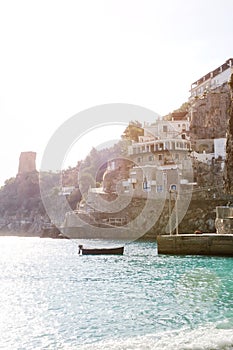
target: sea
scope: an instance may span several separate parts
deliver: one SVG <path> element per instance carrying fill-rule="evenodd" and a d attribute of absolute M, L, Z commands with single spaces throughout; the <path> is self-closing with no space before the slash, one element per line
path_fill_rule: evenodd
<path fill-rule="evenodd" d="M 125 245 L 124 256 L 78 256 L 78 240 L 62 240 L 21 237 L 0 237 L 0 349 L 14 350 L 47 349 L 124 350 L 201 349 L 210 350 L 233 349 L 233 258 L 218 257 L 158 255 L 156 242 L 132 242 Z M 102 242 L 89 242 L 95 245 Z"/>

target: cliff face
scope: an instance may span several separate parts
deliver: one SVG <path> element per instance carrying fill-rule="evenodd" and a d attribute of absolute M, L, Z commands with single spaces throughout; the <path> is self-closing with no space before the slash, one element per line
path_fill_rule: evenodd
<path fill-rule="evenodd" d="M 50 221 L 46 213 L 41 199 L 39 181 L 39 173 L 37 172 L 35 164 L 36 156 L 36 152 L 22 152 L 19 159 L 18 173 L 16 177 L 5 181 L 5 185 L 0 188 L 0 231 L 4 234 L 10 234 L 14 233 L 26 235 L 36 235 L 40 234 L 45 223 Z M 58 181 L 59 174 L 47 172 L 49 173 L 43 173 L 43 181 L 45 185 L 49 189 L 54 186 L 54 191 L 58 193 L 59 189 L 55 187 Z M 69 169 L 63 173 L 64 181 L 63 185 L 70 184 L 73 179 L 76 178 L 74 169 Z M 67 199 L 71 206 L 76 207 L 76 203 L 78 199 L 78 193 L 72 193 Z M 48 195 L 52 195 L 49 192 Z"/>
<path fill-rule="evenodd" d="M 0 229 L 5 232 L 29 232 L 34 233 L 39 232 L 42 224 L 42 218 L 45 214 L 42 202 L 40 198 L 39 181 L 38 173 L 34 171 L 21 174 L 18 174 L 16 178 L 13 178 L 6 181 L 4 186 L 0 189 Z"/>
<path fill-rule="evenodd" d="M 228 121 L 227 130 L 227 138 L 226 151 L 227 153 L 225 165 L 224 180 L 225 188 L 226 192 L 233 195 L 233 75 L 232 73 L 230 80 L 229 85 L 231 93 L 231 104 L 230 104 Z"/>
<path fill-rule="evenodd" d="M 104 187 L 105 192 L 109 193 L 117 191 L 117 186 L 123 181 L 128 179 L 129 177 L 129 170 L 132 166 L 132 162 L 123 158 L 119 158 L 111 161 L 115 164 L 115 169 L 110 170 L 110 169 L 106 170 L 104 174 L 103 175 L 103 189 Z"/>
<path fill-rule="evenodd" d="M 197 139 L 207 139 L 222 138 L 226 137 L 226 131 L 228 119 L 228 111 L 230 106 L 231 100 L 231 96 L 227 82 L 221 86 L 205 94 L 201 97 L 193 102 L 189 112 L 191 121 L 190 129 L 192 138 Z"/>
<path fill-rule="evenodd" d="M 203 173 L 201 179 L 205 180 L 205 186 L 215 186 L 216 188 L 224 182 L 224 186 L 225 192 L 229 195 L 233 195 L 233 75 L 232 75 L 229 83 L 226 83 L 219 87 L 213 90 L 208 92 L 192 102 L 189 113 L 191 121 L 190 128 L 193 144 L 196 144 L 196 140 L 205 139 L 223 138 L 227 137 L 226 152 L 226 158 L 224 172 L 218 171 L 216 163 L 214 169 L 217 171 L 216 174 L 210 169 Z M 200 172 L 199 170 L 197 180 L 199 185 L 203 185 L 200 181 Z M 214 181 L 209 181 L 210 176 L 214 174 Z"/>
<path fill-rule="evenodd" d="M 18 172 L 16 178 L 12 178 L 6 181 L 4 186 L 0 189 L 0 228 L 10 231 L 22 231 L 27 232 L 30 228 L 32 232 L 36 232 L 40 227 L 39 220 L 40 222 L 41 215 L 44 215 L 44 209 L 40 197 L 39 180 L 39 176 L 37 171 L 35 162 L 36 158 L 36 152 L 23 152 L 20 154 Z"/>
<path fill-rule="evenodd" d="M 227 129 L 227 143 L 226 148 L 227 154 L 224 172 L 224 183 L 226 191 L 230 196 L 224 195 L 222 191 L 223 175 L 221 164 L 216 161 L 207 165 L 198 163 L 194 163 L 194 180 L 198 182 L 198 187 L 208 189 L 193 194 L 193 200 L 185 218 L 180 225 L 181 232 L 192 232 L 197 228 L 204 230 L 210 231 L 214 230 L 214 221 L 215 215 L 213 211 L 216 205 L 224 205 L 232 198 L 233 192 L 233 74 L 229 84 L 225 84 L 218 88 L 209 92 L 193 102 L 190 110 L 191 122 L 191 135 L 195 143 L 197 139 L 209 139 L 225 137 Z M 40 197 L 39 180 L 35 165 L 36 152 L 23 152 L 20 156 L 18 173 L 16 177 L 7 181 L 5 185 L 0 190 L 0 229 L 5 227 L 9 231 L 39 233 L 45 221 L 49 220 L 46 214 Z M 128 178 L 128 172 L 131 165 L 127 162 L 121 162 L 119 159 L 112 170 L 107 170 L 104 175 L 103 180 L 103 184 L 106 191 L 110 193 L 116 190 L 119 183 Z M 111 152 L 107 150 L 99 152 L 93 150 L 91 156 L 84 162 L 89 172 L 94 167 L 93 165 L 99 158 L 99 162 L 105 164 L 110 157 L 112 159 L 120 153 L 120 147 Z M 77 186 L 77 175 L 78 169 L 69 169 L 63 172 L 63 186 L 68 186 L 72 184 Z M 165 216 L 169 214 L 165 210 L 161 217 L 148 235 L 149 238 L 164 231 L 164 224 L 169 219 Z M 138 199 L 125 211 L 121 214 L 129 220 L 137 214 L 139 209 L 143 202 Z M 59 175 L 46 173 L 42 180 L 51 185 L 58 182 L 53 179 Z M 74 194 L 68 200 L 75 209 L 80 193 L 75 198 Z M 197 215 L 192 204 L 199 200 L 198 204 Z M 206 203 L 200 213 L 199 211 L 202 201 Z M 213 207 L 209 204 L 212 203 Z"/>

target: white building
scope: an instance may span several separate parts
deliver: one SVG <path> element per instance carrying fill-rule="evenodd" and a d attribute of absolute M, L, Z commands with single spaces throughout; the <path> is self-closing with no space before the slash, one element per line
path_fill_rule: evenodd
<path fill-rule="evenodd" d="M 128 149 L 128 155 L 135 165 L 130 172 L 130 177 L 124 185 L 126 191 L 133 191 L 136 196 L 143 196 L 143 193 L 150 192 L 156 194 L 168 193 L 171 185 L 175 185 L 178 190 L 181 183 L 187 184 L 192 181 L 192 167 L 190 159 L 191 145 L 189 138 L 189 120 L 186 113 L 175 113 L 171 121 L 165 120 L 158 120 L 152 124 L 148 124 L 144 126 L 144 136 L 139 136 L 138 142 L 132 142 Z"/>
<path fill-rule="evenodd" d="M 215 159 L 222 158 L 224 161 L 226 158 L 226 138 L 221 138 L 217 139 L 214 139 L 214 150 L 215 154 L 214 155 Z"/>
<path fill-rule="evenodd" d="M 144 128 L 144 136 L 140 136 L 139 138 L 139 142 L 143 142 L 145 140 L 150 138 L 161 139 L 182 138 L 186 138 L 187 134 L 189 130 L 190 122 L 188 117 L 186 117 L 186 113 L 173 113 L 174 117 L 172 117 L 172 120 L 158 120 L 154 123 L 145 125 Z M 181 119 L 177 119 L 176 114 L 178 115 L 181 114 L 185 116 Z"/>
<path fill-rule="evenodd" d="M 75 187 L 73 186 L 65 186 L 67 187 L 62 187 L 60 193 L 59 191 L 59 195 L 68 196 L 74 191 Z"/>
<path fill-rule="evenodd" d="M 187 156 L 188 152 L 191 148 L 189 136 L 188 137 L 190 120 L 183 116 L 183 119 L 167 121 L 169 120 L 159 120 L 154 123 L 149 125 L 147 124 L 144 129 L 144 136 L 139 136 L 138 142 L 133 142 L 128 148 L 128 154 L 133 162 L 138 165 L 150 165 L 155 164 L 160 166 L 169 164 L 170 163 L 181 163 Z"/>
<path fill-rule="evenodd" d="M 214 70 L 208 73 L 193 83 L 192 82 L 190 93 L 191 93 L 190 98 L 190 99 L 199 97 L 199 96 L 204 94 L 211 90 L 212 90 L 222 85 L 227 82 L 228 82 L 230 77 L 233 72 L 233 58 L 229 58 L 225 63 L 218 67 Z"/>

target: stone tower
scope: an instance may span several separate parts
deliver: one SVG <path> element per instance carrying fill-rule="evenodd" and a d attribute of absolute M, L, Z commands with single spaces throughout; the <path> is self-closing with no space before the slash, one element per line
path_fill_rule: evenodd
<path fill-rule="evenodd" d="M 22 174 L 30 172 L 35 172 L 36 170 L 36 152 L 21 152 L 19 160 L 18 174 Z"/>

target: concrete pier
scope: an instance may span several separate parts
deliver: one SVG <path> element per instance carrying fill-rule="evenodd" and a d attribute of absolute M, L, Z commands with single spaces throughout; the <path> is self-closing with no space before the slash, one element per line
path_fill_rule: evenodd
<path fill-rule="evenodd" d="M 167 235 L 162 235 L 157 237 L 158 249 L 158 254 L 186 255 L 196 255 L 219 256 L 224 256 L 233 257 L 233 234 L 226 234 L 206 233 L 201 234 L 189 234 Z"/>

